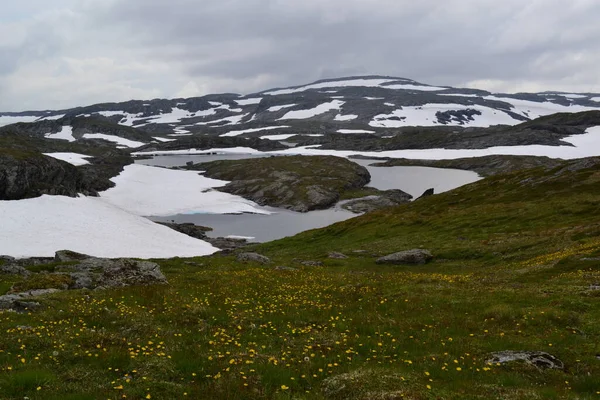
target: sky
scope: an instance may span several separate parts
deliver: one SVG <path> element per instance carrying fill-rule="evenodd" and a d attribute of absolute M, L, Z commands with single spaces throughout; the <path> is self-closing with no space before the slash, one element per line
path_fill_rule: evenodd
<path fill-rule="evenodd" d="M 20 0 L 3 3 L 0 15 L 0 111 L 14 111 L 69 108 L 102 102 L 141 99 L 188 97 L 224 92 L 246 94 L 271 88 L 305 84 L 319 79 L 361 75 L 385 75 L 409 78 L 426 84 L 477 88 L 497 92 L 541 91 L 590 92 L 600 93 L 600 0 L 204 0 Z"/>

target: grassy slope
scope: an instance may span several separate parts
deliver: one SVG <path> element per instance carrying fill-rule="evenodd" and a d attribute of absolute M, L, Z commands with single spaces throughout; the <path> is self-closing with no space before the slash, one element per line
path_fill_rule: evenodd
<path fill-rule="evenodd" d="M 545 173 L 535 170 L 494 177 L 442 194 L 257 247 L 275 261 L 270 267 L 237 263 L 233 257 L 216 256 L 188 261 L 173 259 L 160 262 L 170 281 L 170 286 L 58 294 L 45 300 L 46 310 L 30 315 L 0 313 L 0 398 L 63 399 L 171 398 L 250 399 L 254 398 L 411 399 L 597 399 L 599 383 L 600 291 L 589 290 L 600 278 L 600 232 L 600 167 L 591 162 Z M 507 349 L 548 351 L 565 361 L 566 371 L 540 371 L 524 365 L 491 366 L 484 363 L 488 352 Z M 435 262 L 419 267 L 377 267 L 374 256 L 414 247 L 426 247 L 436 255 Z M 324 267 L 301 267 L 294 259 L 324 260 Z M 350 257 L 342 261 L 325 258 L 330 250 L 346 252 Z M 297 271 L 273 271 L 273 265 L 295 266 Z"/>

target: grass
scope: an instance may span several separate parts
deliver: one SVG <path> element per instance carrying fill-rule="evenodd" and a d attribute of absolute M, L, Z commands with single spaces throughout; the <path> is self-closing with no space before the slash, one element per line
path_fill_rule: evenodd
<path fill-rule="evenodd" d="M 574 170 L 556 169 L 548 174 L 539 169 L 491 178 L 452 191 L 253 248 L 273 259 L 272 266 L 238 263 L 233 256 L 218 255 L 196 259 L 203 267 L 195 267 L 178 258 L 158 261 L 171 284 L 157 287 L 134 287 L 101 291 L 69 291 L 41 300 L 45 308 L 34 314 L 0 313 L 0 398 L 56 399 L 61 398 L 100 399 L 485 399 L 594 399 L 600 397 L 600 363 L 595 356 L 600 352 L 600 291 L 590 286 L 600 282 L 600 191 L 597 187 L 598 166 Z M 565 362 L 565 371 L 541 370 L 523 364 L 487 365 L 489 353 L 503 350 L 547 351 Z M 418 246 L 431 249 L 435 261 L 423 266 L 382 266 L 374 263 L 377 256 Z M 342 251 L 350 257 L 342 260 L 327 259 L 328 251 Z M 321 260 L 323 267 L 303 267 L 298 260 Z M 276 265 L 295 267 L 296 271 L 274 271 Z"/>

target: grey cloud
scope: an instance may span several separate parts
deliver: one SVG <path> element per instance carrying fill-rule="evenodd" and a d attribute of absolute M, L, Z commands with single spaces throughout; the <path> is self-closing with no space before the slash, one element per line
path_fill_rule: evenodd
<path fill-rule="evenodd" d="M 67 27 L 51 17 L 29 31 L 27 44 L 19 48 L 17 55 L 8 57 L 0 53 L 0 82 L 10 68 L 17 70 L 42 59 L 69 57 L 76 60 L 92 60 L 97 57 L 114 60 L 101 71 L 95 68 L 88 78 L 123 83 L 122 97 L 158 92 L 163 98 L 172 96 L 191 85 L 213 91 L 252 92 L 272 87 L 306 83 L 316 79 L 359 74 L 396 75 L 434 84 L 455 85 L 471 82 L 494 82 L 494 86 L 507 90 L 528 82 L 533 88 L 600 91 L 600 80 L 596 66 L 600 61 L 600 26 L 596 22 L 600 14 L 600 3 L 593 0 L 448 0 L 444 1 L 432 0 L 260 0 L 88 0 L 82 3 L 71 2 L 68 9 L 73 17 Z M 101 91 L 96 81 L 89 101 L 121 100 Z M 81 67 L 77 80 L 79 86 L 85 81 L 88 67 Z M 42 77 L 48 81 L 58 79 L 51 71 Z M 6 58 L 22 60 L 16 65 Z"/>

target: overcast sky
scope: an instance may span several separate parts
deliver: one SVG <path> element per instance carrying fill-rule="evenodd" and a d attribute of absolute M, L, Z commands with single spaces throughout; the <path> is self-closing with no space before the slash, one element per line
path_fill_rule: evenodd
<path fill-rule="evenodd" d="M 503 92 L 558 90 L 573 92 L 600 92 L 600 0 L 135 0 L 20 0 L 3 2 L 0 14 L 0 111 L 19 111 L 27 109 L 57 109 L 108 101 L 199 96 L 216 92 L 249 93 L 275 87 L 303 84 L 319 79 L 353 75 L 389 75 L 410 78 L 425 83 L 479 88 Z"/>

